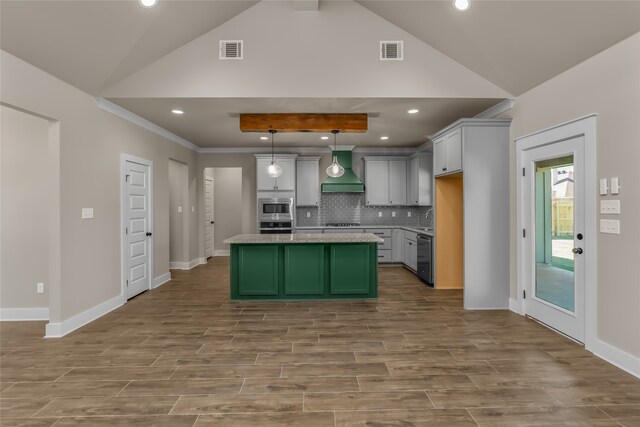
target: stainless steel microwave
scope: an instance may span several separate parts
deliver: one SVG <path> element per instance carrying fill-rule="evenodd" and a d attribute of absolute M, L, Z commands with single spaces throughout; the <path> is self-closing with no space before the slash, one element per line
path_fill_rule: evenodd
<path fill-rule="evenodd" d="M 259 221 L 293 221 L 293 198 L 260 198 L 258 201 L 258 213 Z"/>

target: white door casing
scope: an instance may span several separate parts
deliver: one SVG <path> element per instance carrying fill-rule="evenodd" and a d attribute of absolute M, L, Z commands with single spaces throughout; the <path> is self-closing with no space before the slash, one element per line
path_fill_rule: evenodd
<path fill-rule="evenodd" d="M 518 234 L 517 243 L 517 290 L 516 299 L 511 304 L 511 309 L 525 315 L 530 312 L 529 297 L 531 290 L 527 291 L 527 298 L 523 298 L 523 293 L 531 283 L 531 271 L 536 253 L 531 253 L 535 238 L 535 231 L 531 226 L 531 213 L 525 200 L 525 194 L 531 183 L 527 178 L 527 164 L 526 151 L 564 141 L 583 138 L 582 180 L 583 196 L 583 232 L 584 237 L 579 246 L 584 250 L 580 256 L 583 267 L 582 279 L 575 278 L 583 283 L 584 297 L 583 338 L 578 341 L 584 342 L 586 349 L 593 351 L 599 344 L 596 335 L 596 306 L 597 218 L 596 133 L 596 115 L 592 114 L 517 138 L 516 137 L 517 205 L 516 225 Z M 526 229 L 526 238 L 521 234 Z M 521 175 L 525 167 L 525 177 Z M 581 231 L 575 230 L 576 234 Z"/>
<path fill-rule="evenodd" d="M 153 162 L 123 154 L 121 158 L 122 178 L 122 243 L 123 299 L 127 300 L 151 288 L 153 267 L 153 251 L 152 178 Z"/>
<path fill-rule="evenodd" d="M 214 214 L 213 179 L 209 177 L 205 177 L 205 257 L 208 258 L 213 256 L 214 252 L 213 246 L 214 236 Z"/>

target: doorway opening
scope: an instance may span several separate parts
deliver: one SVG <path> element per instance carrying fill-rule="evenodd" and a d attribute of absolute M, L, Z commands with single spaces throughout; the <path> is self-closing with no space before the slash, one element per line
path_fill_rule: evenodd
<path fill-rule="evenodd" d="M 185 270 L 190 268 L 189 251 L 189 185 L 188 179 L 189 173 L 188 166 L 181 162 L 175 160 L 169 159 L 169 169 L 168 173 L 169 183 L 169 265 L 170 269 L 183 269 Z"/>
<path fill-rule="evenodd" d="M 223 243 L 225 239 L 242 233 L 243 215 L 244 207 L 242 201 L 242 167 L 206 167 L 203 175 L 204 193 L 204 226 L 203 230 L 204 250 L 205 257 L 229 256 L 229 245 Z"/>

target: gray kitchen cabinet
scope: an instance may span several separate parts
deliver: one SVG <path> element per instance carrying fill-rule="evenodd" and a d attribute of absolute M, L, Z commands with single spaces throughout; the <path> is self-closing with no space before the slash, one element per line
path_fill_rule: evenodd
<path fill-rule="evenodd" d="M 391 258 L 392 262 L 397 262 L 399 263 L 404 261 L 403 257 L 404 241 L 404 230 L 400 229 L 392 229 L 392 235 Z"/>
<path fill-rule="evenodd" d="M 462 128 L 458 128 L 450 131 L 439 137 L 434 140 L 434 173 L 436 176 L 448 174 L 461 171 L 463 166 L 462 153 Z"/>
<path fill-rule="evenodd" d="M 389 200 L 388 204 L 393 206 L 396 205 L 407 205 L 407 162 L 405 158 L 401 160 L 389 160 Z"/>
<path fill-rule="evenodd" d="M 432 206 L 432 200 L 433 165 L 433 156 L 429 153 L 421 153 L 412 156 L 408 163 L 409 167 L 408 177 L 408 191 L 407 204 L 411 205 L 426 206 Z"/>
<path fill-rule="evenodd" d="M 296 176 L 295 169 L 295 155 L 291 156 L 275 156 L 275 162 L 282 167 L 282 175 L 274 179 L 267 174 L 267 168 L 271 161 L 271 155 L 256 155 L 257 170 L 256 168 L 257 191 L 291 191 L 295 190 L 295 180 Z"/>
<path fill-rule="evenodd" d="M 371 206 L 394 206 L 407 204 L 407 159 L 404 157 L 373 157 L 369 156 L 365 158 L 365 204 Z"/>
<path fill-rule="evenodd" d="M 365 229 L 364 232 L 374 234 L 384 239 L 383 243 L 378 244 L 378 262 L 383 263 L 392 262 L 392 229 Z"/>
<path fill-rule="evenodd" d="M 404 238 L 403 257 L 403 263 L 412 269 L 417 271 L 417 233 L 412 231 L 404 230 L 403 233 Z"/>
<path fill-rule="evenodd" d="M 318 206 L 319 202 L 320 183 L 319 182 L 319 163 L 320 157 L 298 157 L 296 160 L 296 206 Z"/>
<path fill-rule="evenodd" d="M 388 161 L 384 160 L 369 160 L 365 162 L 365 195 L 366 205 L 378 206 L 381 205 L 387 205 L 389 198 L 389 180 Z"/>

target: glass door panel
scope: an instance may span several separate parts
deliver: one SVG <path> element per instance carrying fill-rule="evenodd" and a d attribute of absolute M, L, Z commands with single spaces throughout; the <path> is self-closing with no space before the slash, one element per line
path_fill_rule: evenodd
<path fill-rule="evenodd" d="M 535 206 L 534 210 L 535 220 L 535 254 L 536 260 L 535 283 L 535 297 L 543 301 L 573 313 L 575 312 L 575 292 L 574 255 L 572 251 L 574 244 L 574 155 L 570 155 L 549 159 L 535 161 Z"/>

